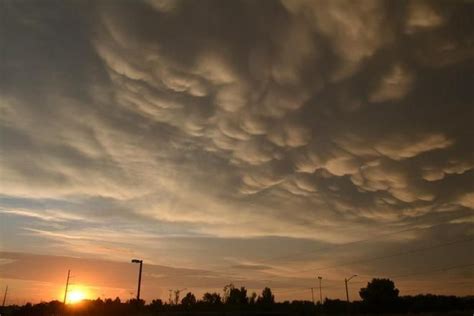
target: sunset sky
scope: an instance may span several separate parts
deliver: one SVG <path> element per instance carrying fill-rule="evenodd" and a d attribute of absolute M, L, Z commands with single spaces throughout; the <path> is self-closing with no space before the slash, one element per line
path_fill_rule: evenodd
<path fill-rule="evenodd" d="M 310 287 L 318 287 L 317 276 L 322 276 L 323 297 L 345 298 L 344 278 L 359 275 L 349 282 L 351 299 L 359 299 L 358 290 L 374 277 L 393 278 L 402 295 L 422 293 L 474 295 L 474 26 L 472 1 L 405 1 L 281 0 L 244 1 L 170 0 L 65 1 L 3 0 L 0 5 L 0 296 L 9 285 L 8 303 L 62 299 L 68 268 L 73 272 L 71 290 L 85 293 L 88 298 L 120 296 L 123 300 L 135 297 L 138 265 L 130 263 L 131 258 L 144 259 L 142 297 L 168 299 L 168 289 L 187 289 L 200 296 L 207 291 L 219 291 L 230 282 L 260 293 L 264 286 L 270 286 L 278 299 L 311 299 Z"/>

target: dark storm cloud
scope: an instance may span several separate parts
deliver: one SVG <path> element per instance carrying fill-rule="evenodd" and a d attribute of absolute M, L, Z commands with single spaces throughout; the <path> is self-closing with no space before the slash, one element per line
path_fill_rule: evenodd
<path fill-rule="evenodd" d="M 474 8 L 471 2 L 307 1 L 198 1 L 149 1 L 58 2 L 39 3 L 7 1 L 5 5 L 0 70 L 1 203 L 3 215 L 35 218 L 39 223 L 21 224 L 31 234 L 59 242 L 66 235 L 75 246 L 83 244 L 82 239 L 113 243 L 116 236 L 103 225 L 104 218 L 126 230 L 134 242 L 169 234 L 218 238 L 274 236 L 310 239 L 333 244 L 349 241 L 378 232 L 438 224 L 442 212 L 446 231 L 456 232 L 461 224 L 471 225 L 474 201 L 472 129 L 473 29 L 469 13 Z M 399 235 L 398 242 L 435 238 L 415 234 L 411 240 Z M 259 263 L 238 260 L 237 267 L 260 267 Z M 135 225 L 141 225 L 149 236 L 138 235 Z M 53 217 L 63 226 L 45 225 Z M 472 235 L 472 229 L 462 230 L 462 235 Z M 152 251 L 152 240 L 142 251 Z"/>

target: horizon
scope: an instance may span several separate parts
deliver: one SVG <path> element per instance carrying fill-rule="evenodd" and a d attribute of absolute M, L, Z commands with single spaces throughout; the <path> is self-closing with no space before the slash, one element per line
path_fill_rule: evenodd
<path fill-rule="evenodd" d="M 167 0 L 113 1 L 6 0 L 2 2 L 2 34 L 0 38 L 0 272 L 0 295 L 8 285 L 7 303 L 62 299 L 68 270 L 72 273 L 70 293 L 74 300 L 119 296 L 123 301 L 136 296 L 138 266 L 129 260 L 144 260 L 141 298 L 168 300 L 168 289 L 188 289 L 199 298 L 206 292 L 220 292 L 230 282 L 259 294 L 264 287 L 271 288 L 277 300 L 311 300 L 311 286 L 317 298 L 320 276 L 324 297 L 346 300 L 344 279 L 358 275 L 348 283 L 350 300 L 359 300 L 359 289 L 375 278 L 391 278 L 402 295 L 431 294 L 465 296 L 474 295 L 474 179 L 473 116 L 474 30 L 472 23 L 473 1 L 347 1 L 271 0 L 265 1 Z"/>
<path fill-rule="evenodd" d="M 75 304 L 81 301 L 114 299 L 118 298 L 123 302 L 136 299 L 136 292 L 132 285 L 127 291 L 119 287 L 99 287 L 93 283 L 116 282 L 122 278 L 118 274 L 124 272 L 130 266 L 129 262 L 103 260 L 105 259 L 86 259 L 58 256 L 38 255 L 22 253 L 0 253 L 6 257 L 33 256 L 39 260 L 43 259 L 55 261 L 62 259 L 68 261 L 67 267 L 76 267 L 77 271 L 81 271 L 81 265 L 86 272 L 82 279 L 84 281 L 78 283 L 73 281 L 68 284 L 70 288 L 67 292 L 66 304 Z M 396 289 L 400 289 L 399 283 L 402 284 L 401 296 L 431 295 L 452 296 L 449 291 L 445 292 L 415 291 L 408 289 L 403 290 L 403 279 L 413 273 L 405 275 L 391 276 L 380 276 L 355 275 L 359 278 L 363 278 L 364 281 L 358 281 L 350 282 L 349 293 L 352 302 L 362 301 L 358 291 L 374 279 L 389 279 L 395 282 Z M 304 301 L 311 302 L 314 294 L 314 301 L 319 303 L 319 284 L 307 284 L 308 288 L 302 285 L 284 288 L 279 287 L 271 288 L 272 292 L 275 296 L 275 302 L 280 303 L 287 301 Z M 238 288 L 242 286 L 246 288 L 249 296 L 253 293 L 260 294 L 262 290 L 269 286 L 262 283 L 262 287 L 247 287 L 245 282 L 250 280 L 237 280 L 228 282 L 220 287 L 193 287 L 180 289 L 181 298 L 189 292 L 195 295 L 198 300 L 206 293 L 216 293 L 223 296 L 223 290 L 225 285 L 233 284 Z M 23 297 L 8 298 L 6 306 L 13 305 L 23 306 L 27 303 L 35 304 L 54 301 L 62 302 L 65 294 L 65 285 L 57 287 L 59 282 L 42 282 L 46 287 L 55 288 L 56 294 L 50 297 L 43 297 L 41 293 L 34 296 L 40 299 L 27 299 Z M 147 305 L 156 299 L 162 300 L 164 304 L 169 303 L 169 289 L 176 290 L 181 287 L 153 286 L 157 284 L 142 284 L 142 290 L 148 291 L 141 296 Z M 345 300 L 343 280 L 324 280 L 324 284 L 329 281 L 330 285 L 340 281 L 339 286 L 321 286 L 323 300 Z M 113 278 L 97 278 L 92 271 L 97 266 L 109 265 L 111 269 L 115 264 L 123 267 L 109 274 Z M 455 284 L 467 285 L 471 288 L 464 292 L 460 291 L 459 297 L 473 297 L 472 284 L 465 282 Z M 157 268 L 169 268 L 150 264 L 144 264 L 144 270 L 149 273 Z M 337 292 L 342 292 L 334 297 L 326 295 L 327 291 L 332 288 L 338 288 Z M 186 270 L 190 272 L 203 272 L 198 270 L 174 268 L 176 270 Z M 57 273 L 51 271 L 46 280 L 55 279 L 50 276 Z M 130 276 L 137 276 L 130 272 L 126 278 L 131 284 Z M 72 279 L 78 277 L 71 269 Z M 109 290 L 110 296 L 105 295 L 104 288 Z M 473 264 L 465 264 L 460 267 L 471 267 Z M 73 293 L 79 296 L 75 299 L 71 297 Z M 428 271 L 429 275 L 440 270 Z M 9 291 L 16 289 L 9 286 Z M 426 274 L 426 271 L 420 271 L 421 274 Z M 311 294 L 311 286 L 315 290 Z M 47 267 L 51 268 L 51 261 Z M 58 266 L 65 266 L 61 262 Z M 451 268 L 458 268 L 458 265 Z M 300 295 L 297 293 L 305 293 Z"/>

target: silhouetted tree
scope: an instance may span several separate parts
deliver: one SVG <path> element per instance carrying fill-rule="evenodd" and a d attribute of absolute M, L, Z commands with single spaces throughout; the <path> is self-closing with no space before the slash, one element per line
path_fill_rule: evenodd
<path fill-rule="evenodd" d="M 188 307 L 193 305 L 196 304 L 196 299 L 194 295 L 190 292 L 188 292 L 185 297 L 181 300 L 181 304 L 184 306 Z"/>
<path fill-rule="evenodd" d="M 153 299 L 149 305 L 154 309 L 158 309 L 162 307 L 163 305 L 163 301 L 160 299 L 154 299 L 154 301 Z"/>
<path fill-rule="evenodd" d="M 128 304 L 134 306 L 139 307 L 143 307 L 145 305 L 145 301 L 142 299 L 136 300 L 138 299 L 130 299 L 128 302 Z"/>
<path fill-rule="evenodd" d="M 387 310 L 391 309 L 397 301 L 399 293 L 399 290 L 395 288 L 395 285 L 393 281 L 389 279 L 379 279 L 375 278 L 370 281 L 365 288 L 361 288 L 359 293 L 364 303 L 368 306 L 370 310 L 378 311 Z"/>
<path fill-rule="evenodd" d="M 260 304 L 270 305 L 275 303 L 275 299 L 270 288 L 266 287 L 265 287 L 262 292 L 261 296 L 259 296 L 257 302 Z"/>
<path fill-rule="evenodd" d="M 227 304 L 248 304 L 247 290 L 244 286 L 239 289 L 234 287 L 232 283 L 228 285 L 227 284 L 224 288 L 225 302 Z"/>
<path fill-rule="evenodd" d="M 254 292 L 252 292 L 251 296 L 249 298 L 249 304 L 255 304 L 257 301 L 257 294 Z"/>
<path fill-rule="evenodd" d="M 229 305 L 220 304 L 221 296 L 216 293 L 206 293 L 203 297 L 201 304 L 192 305 L 197 301 L 192 293 L 188 293 L 182 301 L 182 305 L 171 305 L 165 304 L 160 300 L 153 300 L 150 304 L 137 308 L 136 300 L 130 300 L 123 303 L 118 300 L 105 299 L 85 300 L 71 307 L 57 301 L 43 302 L 34 305 L 29 303 L 23 306 L 11 305 L 0 308 L 0 315 L 5 316 L 139 316 L 173 315 L 177 316 L 206 315 L 212 316 L 221 315 L 243 315 L 292 316 L 302 316 L 323 315 L 347 315 L 347 301 L 326 299 L 322 306 L 316 306 L 310 301 L 297 301 L 277 303 L 270 305 L 252 304 L 241 305 L 249 301 L 245 287 L 237 288 L 230 285 L 225 288 Z M 434 313 L 438 315 L 470 315 L 474 309 L 474 296 L 459 297 L 453 296 L 429 295 L 422 295 L 398 297 L 398 293 L 392 281 L 387 280 L 373 279 L 361 292 L 361 296 L 365 301 L 354 301 L 350 303 L 351 311 L 354 315 L 379 315 L 383 312 L 391 312 L 395 315 Z M 262 292 L 260 299 L 268 298 L 267 303 L 274 300 L 271 290 L 266 288 Z M 397 303 L 390 306 L 393 302 Z"/>
<path fill-rule="evenodd" d="M 203 303 L 210 304 L 220 304 L 222 303 L 221 296 L 217 293 L 205 293 L 203 296 L 202 301 Z"/>
<path fill-rule="evenodd" d="M 223 299 L 224 303 L 226 303 L 228 302 L 231 290 L 235 288 L 234 284 L 232 283 L 229 284 L 224 286 L 223 291 Z"/>

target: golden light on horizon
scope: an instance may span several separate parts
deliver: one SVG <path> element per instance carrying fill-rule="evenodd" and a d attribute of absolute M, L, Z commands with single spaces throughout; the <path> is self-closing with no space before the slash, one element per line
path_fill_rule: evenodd
<path fill-rule="evenodd" d="M 81 286 L 77 286 L 79 287 L 76 287 L 67 294 L 67 300 L 66 300 L 68 304 L 73 304 L 78 303 L 84 300 L 89 298 L 88 292 L 86 288 Z"/>

